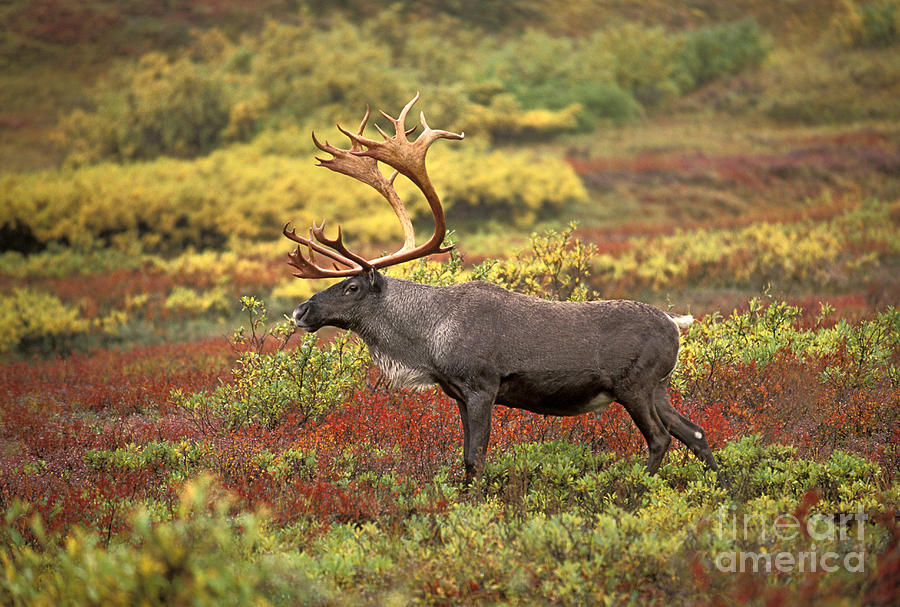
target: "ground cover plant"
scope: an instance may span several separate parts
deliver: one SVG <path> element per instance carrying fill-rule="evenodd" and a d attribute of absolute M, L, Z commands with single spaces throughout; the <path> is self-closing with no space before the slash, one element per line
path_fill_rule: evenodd
<path fill-rule="evenodd" d="M 687 333 L 672 393 L 679 408 L 705 427 L 731 485 L 727 492 L 682 449 L 672 452 L 658 478 L 643 474 L 641 437 L 618 405 L 598 417 L 551 418 L 500 408 L 492 424 L 493 448 L 483 481 L 465 492 L 461 483 L 461 433 L 454 405 L 437 392 L 394 392 L 380 383 L 378 374 L 359 374 L 365 354 L 342 337 L 328 345 L 293 336 L 288 323 L 266 325 L 262 302 L 246 298 L 247 325 L 230 341 L 155 347 L 4 364 L 2 499 L 6 510 L 3 591 L 9 601 L 147 600 L 165 602 L 188 594 L 213 601 L 225 596 L 272 602 L 348 603 L 357 601 L 492 602 L 660 601 L 674 595 L 701 602 L 719 594 L 767 601 L 796 591 L 821 600 L 850 595 L 870 602 L 893 594 L 891 564 L 897 559 L 896 527 L 900 366 L 900 315 L 893 307 L 857 324 L 835 319 L 827 306 L 811 319 L 797 306 L 770 300 L 753 300 L 745 311 L 705 317 Z M 760 591 L 737 555 L 809 553 L 816 550 L 854 565 L 810 577 L 775 577 Z M 805 525 L 839 512 L 871 517 L 853 532 L 781 538 L 771 527 L 778 516 L 794 516 Z M 578 298 L 584 278 L 555 268 L 547 240 L 537 239 L 528 285 L 556 276 Z M 427 262 L 411 270 L 421 280 L 445 282 L 463 274 L 460 264 Z M 213 569 L 211 553 L 227 555 L 228 569 Z M 69 591 L 72 576 L 84 580 L 84 596 Z M 725 532 L 735 517 L 754 525 Z"/>
<path fill-rule="evenodd" d="M 894 605 L 900 595 L 900 308 L 900 150 L 897 1 L 578 2 L 281 2 L 91 2 L 79 7 L 45 0 L 7 2 L 0 44 L 0 592 L 0 604 L 508 605 Z M 456 406 L 438 391 L 391 390 L 356 339 L 337 331 L 298 335 L 282 315 L 328 282 L 292 279 L 280 226 L 334 217 L 363 254 L 381 254 L 401 235 L 390 210 L 365 188 L 338 187 L 328 172 L 313 168 L 309 130 L 329 134 L 335 120 L 350 128 L 364 107 L 393 108 L 418 90 L 430 121 L 467 134 L 462 146 L 433 152 L 428 165 L 447 209 L 455 252 L 389 270 L 395 276 L 440 285 L 480 279 L 553 300 L 634 297 L 698 319 L 685 333 L 670 392 L 675 407 L 704 427 L 728 485 L 675 444 L 655 477 L 643 473 L 645 441 L 617 403 L 597 417 L 552 418 L 496 407 L 484 477 L 468 489 L 462 482 L 462 433 Z M 411 184 L 397 180 L 418 228 L 430 218 Z"/>

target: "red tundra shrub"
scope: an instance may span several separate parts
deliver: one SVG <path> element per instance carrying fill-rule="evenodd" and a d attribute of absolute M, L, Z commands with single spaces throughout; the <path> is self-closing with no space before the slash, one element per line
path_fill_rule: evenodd
<path fill-rule="evenodd" d="M 9 361 L 0 364 L 0 382 L 6 389 L 0 396 L 0 403 L 5 409 L 24 397 L 36 395 L 59 404 L 69 410 L 88 410 L 122 413 L 139 412 L 145 408 L 157 408 L 161 411 L 167 411 L 171 391 L 176 388 L 188 391 L 198 391 L 211 388 L 227 376 L 229 363 L 235 357 L 224 339 L 133 348 L 125 351 L 103 350 L 47 360 Z"/>
<path fill-rule="evenodd" d="M 42 516 L 50 532 L 64 531 L 73 524 L 106 529 L 108 533 L 116 532 L 124 519 L 125 501 L 148 499 L 166 502 L 175 496 L 166 480 L 169 469 L 159 466 L 99 470 L 91 467 L 85 454 L 90 450 L 109 450 L 156 441 L 201 440 L 199 432 L 169 405 L 169 394 L 175 386 L 198 390 L 212 387 L 224 377 L 233 355 L 224 340 L 210 340 L 201 342 L 137 348 L 127 351 L 101 351 L 48 360 L 5 361 L 0 366 L 0 446 L 0 508 L 5 508 L 15 499 L 27 501 Z"/>
<path fill-rule="evenodd" d="M 295 445 L 305 448 L 315 448 L 321 462 L 335 458 L 353 457 L 359 470 L 378 472 L 393 471 L 421 479 L 429 479 L 444 465 L 461 471 L 463 436 L 458 410 L 454 402 L 435 389 L 424 392 L 401 391 L 394 393 L 382 390 L 360 392 L 344 406 L 328 415 L 308 434 L 303 433 L 296 438 Z M 515 444 L 559 439 L 589 445 L 593 449 L 610 449 L 622 454 L 639 453 L 644 447 L 644 440 L 623 408 L 613 404 L 599 418 L 589 415 L 566 417 L 544 416 L 499 405 L 494 408 L 489 455 L 506 450 Z"/>
<path fill-rule="evenodd" d="M 896 472 L 897 428 L 900 424 L 900 393 L 887 381 L 867 383 L 856 381 L 852 375 L 829 378 L 828 371 L 834 364 L 826 357 L 807 357 L 802 360 L 789 351 L 781 351 L 771 363 L 762 365 L 737 363 L 720 366 L 710 375 L 693 381 L 685 387 L 685 413 L 706 428 L 713 446 L 721 446 L 721 440 L 758 433 L 767 441 L 795 445 L 803 457 L 827 458 L 834 449 L 852 451 L 876 460 L 892 472 Z"/>

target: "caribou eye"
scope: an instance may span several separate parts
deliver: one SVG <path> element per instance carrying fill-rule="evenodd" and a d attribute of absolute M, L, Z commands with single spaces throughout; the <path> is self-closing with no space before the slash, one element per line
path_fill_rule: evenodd
<path fill-rule="evenodd" d="M 359 288 L 358 285 L 354 284 L 349 284 L 351 285 L 348 285 L 345 291 L 345 294 L 349 293 L 353 293 L 357 292 Z"/>

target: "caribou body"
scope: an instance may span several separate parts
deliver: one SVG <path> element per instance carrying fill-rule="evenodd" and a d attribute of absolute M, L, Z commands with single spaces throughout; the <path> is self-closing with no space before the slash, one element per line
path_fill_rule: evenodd
<path fill-rule="evenodd" d="M 397 134 L 376 142 L 362 136 L 368 114 L 355 135 L 341 129 L 353 142 L 349 151 L 315 141 L 317 146 L 334 156 L 319 163 L 372 185 L 391 203 L 403 225 L 406 242 L 397 253 L 370 260 L 348 251 L 339 233 L 335 240 L 324 237 L 324 226 L 314 226 L 307 239 L 284 227 L 284 235 L 308 249 L 307 257 L 298 246 L 289 260 L 303 278 L 346 277 L 297 306 L 292 317 L 298 328 L 313 332 L 326 325 L 357 332 L 393 386 L 438 386 L 458 404 L 464 435 L 464 456 L 467 481 L 480 473 L 489 440 L 492 410 L 495 403 L 548 415 L 568 416 L 601 411 L 615 400 L 624 407 L 648 443 L 647 472 L 656 473 L 674 435 L 711 469 L 717 469 L 703 429 L 675 411 L 666 391 L 679 352 L 679 329 L 690 324 L 690 317 L 671 316 L 652 306 L 632 301 L 556 302 L 511 292 L 493 284 L 479 281 L 444 287 L 429 286 L 385 276 L 377 269 L 445 250 L 441 245 L 445 232 L 442 207 L 424 168 L 426 148 L 437 138 L 462 139 L 462 135 L 429 129 L 422 115 L 423 132 L 413 143 L 406 140 L 405 116 L 418 96 L 393 120 Z M 412 226 L 392 186 L 397 173 L 404 174 L 421 188 L 434 214 L 435 232 L 427 243 L 416 248 Z M 377 168 L 378 160 L 396 169 L 388 179 Z M 333 267 L 317 264 L 316 253 L 327 257 Z"/>

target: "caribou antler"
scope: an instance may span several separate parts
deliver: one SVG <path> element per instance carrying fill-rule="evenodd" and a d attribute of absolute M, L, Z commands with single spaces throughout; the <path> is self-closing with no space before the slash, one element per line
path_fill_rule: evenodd
<path fill-rule="evenodd" d="M 425 121 L 424 113 L 419 114 L 423 131 L 412 143 L 407 138 L 416 128 L 406 130 L 405 122 L 408 112 L 419 97 L 418 92 L 396 119 L 381 111 L 382 115 L 394 124 L 396 135 L 388 136 L 378 125 L 374 125 L 385 141 L 376 141 L 362 136 L 369 117 L 369 107 L 355 135 L 338 125 L 337 128 L 352 141 L 349 151 L 334 147 L 327 142 L 321 143 L 313 134 L 312 138 L 318 148 L 332 156 L 329 160 L 317 157 L 319 165 L 354 178 L 373 187 L 388 201 L 401 223 L 404 235 L 404 244 L 396 253 L 369 260 L 350 252 L 343 243 L 340 227 L 336 239 L 327 239 L 324 234 L 324 220 L 320 227 L 314 223 L 308 239 L 300 236 L 286 224 L 282 230 L 285 236 L 308 249 L 308 257 L 304 256 L 299 245 L 289 256 L 289 264 L 300 271 L 294 275 L 303 278 L 324 278 L 350 276 L 374 269 L 387 267 L 450 249 L 441 246 L 446 232 L 446 225 L 442 205 L 426 171 L 425 158 L 428 147 L 439 138 L 463 139 L 464 135 L 430 128 Z M 403 203 L 392 186 L 398 173 L 407 177 L 423 192 L 432 212 L 435 228 L 431 238 L 421 246 L 416 246 L 413 226 Z M 316 263 L 315 252 L 332 260 L 332 268 L 321 266 Z M 378 168 L 379 160 L 395 169 L 387 179 Z"/>

